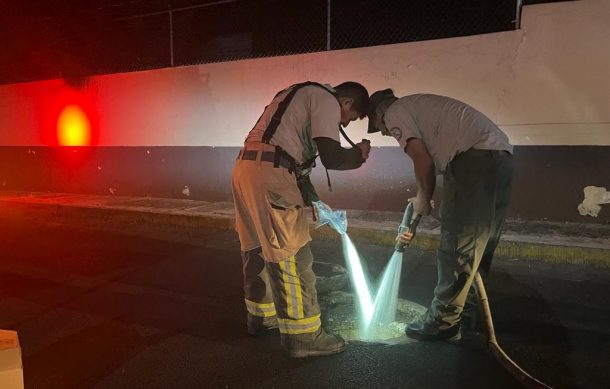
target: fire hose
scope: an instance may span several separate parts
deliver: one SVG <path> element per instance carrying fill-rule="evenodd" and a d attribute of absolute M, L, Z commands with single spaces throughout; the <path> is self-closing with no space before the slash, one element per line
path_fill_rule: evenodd
<path fill-rule="evenodd" d="M 489 303 L 487 295 L 481 275 L 477 272 L 474 279 L 476 289 L 481 309 L 482 309 L 485 321 L 485 325 L 488 335 L 488 344 L 494 356 L 499 363 L 524 386 L 530 388 L 551 388 L 549 386 L 529 374 L 510 358 L 499 345 L 495 336 L 495 332 Z"/>
<path fill-rule="evenodd" d="M 485 326 L 488 336 L 488 344 L 492 353 L 498 362 L 515 378 L 523 385 L 528 388 L 536 389 L 545 388 L 552 388 L 529 374 L 510 358 L 497 342 L 488 298 L 481 275 L 477 272 L 474 279 L 475 287 L 485 322 Z M 407 231 L 415 235 L 416 229 L 422 216 L 414 212 L 413 205 L 410 201 L 405 210 L 401 224 L 398 231 L 399 235 Z M 409 245 L 398 241 L 395 246 L 395 251 L 402 252 Z"/>

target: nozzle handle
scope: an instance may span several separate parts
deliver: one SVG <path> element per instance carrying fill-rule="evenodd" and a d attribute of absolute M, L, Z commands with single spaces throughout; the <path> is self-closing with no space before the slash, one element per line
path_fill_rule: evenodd
<path fill-rule="evenodd" d="M 398 235 L 400 235 L 406 231 L 415 234 L 417 227 L 421 219 L 422 215 L 414 212 L 414 208 L 412 203 L 410 202 L 407 206 L 404 213 L 402 222 L 398 230 Z M 402 252 L 409 244 L 404 244 L 398 241 L 395 246 L 395 251 Z"/>

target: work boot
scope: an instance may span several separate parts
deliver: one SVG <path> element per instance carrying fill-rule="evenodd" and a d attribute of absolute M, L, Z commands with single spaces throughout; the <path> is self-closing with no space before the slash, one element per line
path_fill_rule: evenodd
<path fill-rule="evenodd" d="M 344 339 L 338 335 L 332 334 L 327 334 L 321 327 L 317 332 L 310 334 L 306 334 L 292 335 L 282 334 L 282 344 L 290 357 L 297 358 L 332 355 L 344 351 L 346 347 L 346 343 Z"/>
<path fill-rule="evenodd" d="M 418 340 L 427 341 L 434 341 L 441 340 L 456 341 L 461 339 L 460 325 L 459 323 L 445 329 L 440 329 L 436 323 L 423 320 L 422 320 L 409 324 L 405 330 L 407 337 Z"/>
<path fill-rule="evenodd" d="M 278 322 L 276 316 L 266 317 L 261 317 L 252 315 L 248 313 L 247 316 L 247 333 L 252 336 L 260 336 L 270 332 L 271 331 L 278 328 Z"/>

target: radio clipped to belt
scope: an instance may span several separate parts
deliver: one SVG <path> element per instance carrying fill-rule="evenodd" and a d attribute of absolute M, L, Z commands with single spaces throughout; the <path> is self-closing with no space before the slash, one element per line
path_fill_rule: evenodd
<path fill-rule="evenodd" d="M 297 164 L 295 160 L 279 146 L 275 146 L 274 168 L 280 166 L 282 160 L 286 160 L 290 161 L 290 166 L 287 170 L 292 174 L 294 174 L 301 194 L 305 205 L 311 207 L 313 202 L 319 201 L 320 199 L 316 192 L 315 188 L 311 182 L 310 175 L 313 167 L 315 167 L 315 161 L 317 155 L 302 164 Z"/>
<path fill-rule="evenodd" d="M 299 170 L 295 172 L 295 176 L 297 180 L 297 184 L 302 196 L 305 205 L 311 207 L 313 202 L 319 201 L 320 199 L 312 183 L 310 178 L 310 174 L 312 169 L 315 165 L 315 159 L 317 156 L 303 164 L 299 166 Z"/>
<path fill-rule="evenodd" d="M 320 201 L 320 199 L 316 192 L 315 188 L 311 182 L 310 177 L 311 168 L 315 167 L 315 162 L 317 155 L 301 165 L 301 172 L 306 170 L 305 174 L 300 173 L 296 175 L 297 179 L 297 183 L 302 195 L 304 202 L 307 206 L 312 206 L 312 203 Z M 347 135 L 344 131 L 341 125 L 339 125 L 339 130 L 342 135 L 352 147 L 358 147 Z M 328 187 L 330 192 L 332 192 L 332 186 L 328 170 L 325 167 Z M 316 219 L 314 211 L 314 220 Z"/>

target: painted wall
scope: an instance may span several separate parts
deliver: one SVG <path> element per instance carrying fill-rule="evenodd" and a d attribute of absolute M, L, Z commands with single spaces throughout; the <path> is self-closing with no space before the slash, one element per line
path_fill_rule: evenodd
<path fill-rule="evenodd" d="M 228 62 L 141 72 L 91 77 L 84 88 L 73 88 L 59 80 L 0 86 L 0 160 L 6 162 L 0 180 L 5 188 L 19 188 L 11 166 L 18 168 L 20 159 L 39 156 L 31 174 L 54 166 L 54 189 L 71 188 L 66 179 L 77 167 L 75 162 L 50 164 L 40 146 L 57 146 L 57 118 L 62 108 L 72 103 L 81 107 L 90 119 L 91 145 L 109 147 L 134 146 L 143 157 L 132 159 L 120 153 L 100 151 L 103 155 L 125 160 L 98 159 L 104 169 L 121 182 L 127 163 L 136 164 L 131 184 L 138 193 L 143 191 L 137 180 L 160 172 L 148 170 L 146 149 L 155 146 L 173 155 L 172 160 L 181 160 L 179 154 L 189 155 L 190 145 L 213 152 L 199 152 L 200 164 L 214 170 L 214 147 L 238 147 L 266 105 L 277 91 L 295 82 L 312 80 L 334 84 L 347 80 L 361 81 L 371 91 L 392 86 L 397 95 L 426 92 L 448 95 L 465 101 L 481 110 L 502 127 L 530 164 L 516 172 L 516 182 L 527 182 L 516 186 L 513 204 L 530 204 L 531 211 L 517 214 L 526 218 L 570 219 L 577 205 L 575 198 L 585 185 L 610 186 L 605 169 L 580 163 L 584 160 L 607 165 L 610 142 L 610 50 L 602 50 L 610 40 L 610 2 L 606 0 L 583 1 L 534 5 L 523 8 L 522 30 L 475 36 L 290 56 Z M 403 190 L 413 184 L 409 163 L 400 150 L 380 147 L 372 154 L 381 162 L 348 174 L 354 177 L 344 189 L 348 192 L 381 175 L 397 183 L 369 194 L 357 206 L 374 208 L 390 199 L 405 198 Z M 353 139 L 370 138 L 374 146 L 395 146 L 393 139 L 365 135 L 366 120 L 347 127 Z M 229 178 L 224 175 L 206 187 L 209 193 L 227 193 Z M 546 183 L 518 177 L 538 169 L 536 164 L 547 167 Z M 549 200 L 540 195 L 542 185 L 560 190 L 551 210 L 545 207 Z M 338 206 L 355 206 L 348 193 L 343 195 L 332 193 Z M 591 177 L 588 183 L 565 176 L 567 171 L 580 177 Z M 173 166 L 177 171 L 192 168 L 197 162 Z M 91 191 L 94 186 L 84 183 L 78 191 Z M 159 191 L 172 197 L 176 188 Z M 591 153 L 602 156 L 590 161 Z M 106 191 L 111 184 L 105 183 L 101 191 Z M 557 209 L 569 209 L 567 216 Z M 404 200 L 394 208 L 403 208 Z M 31 154 L 34 146 L 39 153 Z M 50 148 L 47 154 L 56 155 Z M 323 170 L 318 169 L 316 180 Z M 118 167 L 114 172 L 108 166 Z"/>

